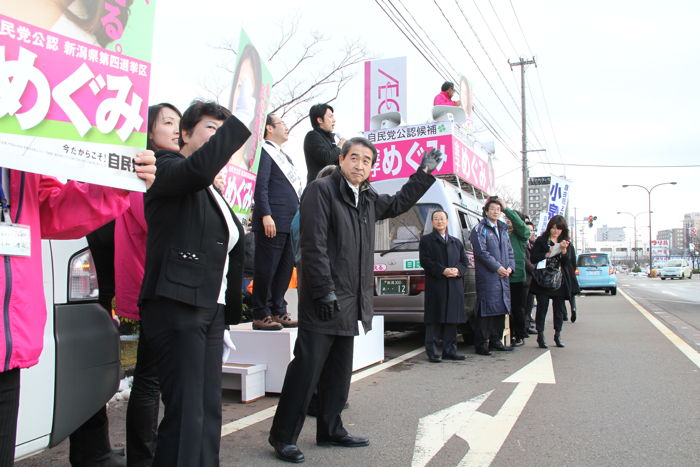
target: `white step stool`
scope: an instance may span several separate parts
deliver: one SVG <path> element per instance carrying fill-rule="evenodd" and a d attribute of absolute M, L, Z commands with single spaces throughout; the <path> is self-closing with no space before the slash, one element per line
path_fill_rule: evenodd
<path fill-rule="evenodd" d="M 242 402 L 247 403 L 256 400 L 265 396 L 265 375 L 267 367 L 265 364 L 243 363 L 231 363 L 227 362 L 222 365 L 222 387 L 226 389 L 240 389 Z M 234 376 L 239 374 L 239 377 Z"/>

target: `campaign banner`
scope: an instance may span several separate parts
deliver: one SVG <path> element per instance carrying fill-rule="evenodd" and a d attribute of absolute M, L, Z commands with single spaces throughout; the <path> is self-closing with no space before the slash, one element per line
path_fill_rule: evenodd
<path fill-rule="evenodd" d="M 220 173 L 223 177 L 224 185 L 222 193 L 235 213 L 245 216 L 251 213 L 260 152 L 261 152 L 272 83 L 272 78 L 260 55 L 245 32 L 241 30 L 238 52 L 230 103 L 230 110 L 251 130 L 251 136 L 241 148 L 233 154 L 230 160 Z"/>
<path fill-rule="evenodd" d="M 156 2 L 135 2 L 120 0 L 57 2 L 47 0 L 33 9 L 22 8 L 22 2 L 0 2 L 0 166 L 25 171 L 145 192 L 145 183 L 135 175 L 133 156 L 145 148 L 147 135 L 147 116 L 152 30 Z"/>
<path fill-rule="evenodd" d="M 571 187 L 571 182 L 565 178 L 552 176 L 550 178 L 549 201 L 547 211 L 543 211 L 540 213 L 537 231 L 539 233 L 543 233 L 550 219 L 556 215 L 565 216 Z"/>
<path fill-rule="evenodd" d="M 667 258 L 670 254 L 670 240 L 652 240 L 651 245 L 652 255 L 655 257 L 660 257 Z"/>
<path fill-rule="evenodd" d="M 400 112 L 402 122 L 407 120 L 407 65 L 406 56 L 386 59 L 373 60 L 365 62 L 365 114 L 364 129 L 368 132 L 371 128 L 371 118 L 377 115 L 390 112 Z"/>
<path fill-rule="evenodd" d="M 432 173 L 436 175 L 447 174 L 454 174 L 464 181 L 487 193 L 494 192 L 494 177 L 492 165 L 487 152 L 481 145 L 458 125 L 451 122 L 433 122 L 431 123 L 365 132 L 365 136 L 378 148 L 378 158 L 371 171 L 371 180 L 376 181 L 388 179 L 408 177 L 419 167 L 423 154 L 433 148 L 439 149 L 445 156 L 443 163 Z"/>

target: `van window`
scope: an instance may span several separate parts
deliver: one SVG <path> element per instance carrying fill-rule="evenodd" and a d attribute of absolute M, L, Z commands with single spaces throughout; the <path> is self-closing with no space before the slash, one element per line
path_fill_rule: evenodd
<path fill-rule="evenodd" d="M 670 260 L 672 261 L 668 261 L 665 265 L 665 267 L 682 267 L 683 265 L 681 261 L 679 260 Z"/>
<path fill-rule="evenodd" d="M 425 204 L 417 204 L 404 213 L 397 217 L 378 221 L 375 226 L 375 251 L 402 250 L 418 250 L 419 246 L 420 237 L 432 231 L 432 224 L 430 221 L 430 214 L 441 207 L 437 204 Z"/>
<path fill-rule="evenodd" d="M 604 254 L 583 254 L 578 256 L 577 265 L 579 267 L 603 267 L 608 266 L 609 263 L 608 256 Z"/>

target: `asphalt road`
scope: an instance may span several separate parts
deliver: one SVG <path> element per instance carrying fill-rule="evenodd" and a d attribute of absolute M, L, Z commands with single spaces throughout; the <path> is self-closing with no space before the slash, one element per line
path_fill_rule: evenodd
<path fill-rule="evenodd" d="M 686 337 L 699 329 L 700 280 L 667 281 L 621 276 L 618 296 L 588 292 L 578 299 L 578 322 L 565 324 L 563 339 L 567 348 L 538 349 L 532 337 L 516 351 L 481 358 L 463 344 L 459 350 L 468 354 L 464 362 L 429 363 L 422 352 L 389 367 L 412 350 L 421 349 L 421 335 L 416 333 L 394 333 L 385 335 L 386 368 L 376 373 L 360 373 L 350 389 L 350 407 L 342 416 L 350 433 L 370 436 L 371 446 L 356 449 L 316 447 L 314 419 L 309 417 L 298 441 L 309 465 L 360 466 L 456 465 L 531 466 L 693 466 L 700 460 L 700 383 L 698 347 Z M 281 465 L 266 442 L 276 397 L 272 395 L 250 404 L 240 404 L 237 391 L 224 391 L 224 425 L 236 421 L 240 428 L 222 437 L 221 466 Z M 67 466 L 67 442 L 57 448 L 16 464 L 22 467 L 45 466 Z M 114 445 L 123 445 L 125 402 L 110 405 L 111 437 Z M 641 308 L 634 306 L 624 295 L 631 296 Z M 675 337 L 683 326 L 687 336 Z M 551 341 L 551 319 L 546 336 Z"/>

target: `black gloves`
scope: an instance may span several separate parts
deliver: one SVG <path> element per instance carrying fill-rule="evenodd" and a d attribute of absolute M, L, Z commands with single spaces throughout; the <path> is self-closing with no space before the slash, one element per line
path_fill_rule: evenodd
<path fill-rule="evenodd" d="M 338 302 L 335 294 L 336 293 L 332 292 L 324 297 L 315 300 L 314 303 L 315 311 L 319 319 L 323 321 L 327 321 L 332 319 L 336 313 L 340 311 Z"/>
<path fill-rule="evenodd" d="M 428 152 L 423 155 L 419 168 L 423 169 L 427 169 L 427 173 L 431 174 L 442 161 L 443 159 L 443 154 L 437 149 L 433 148 Z"/>

